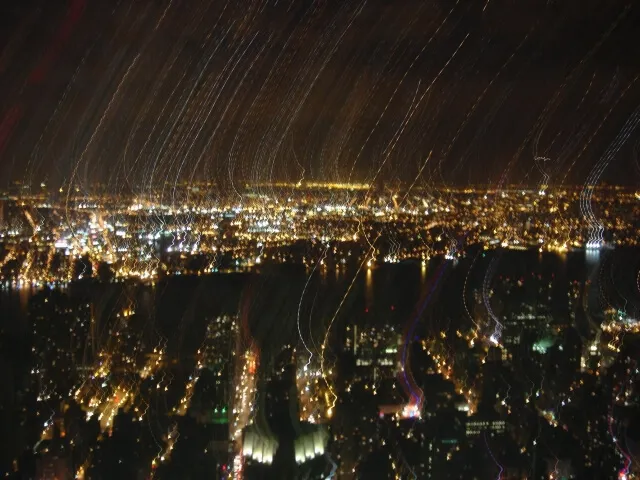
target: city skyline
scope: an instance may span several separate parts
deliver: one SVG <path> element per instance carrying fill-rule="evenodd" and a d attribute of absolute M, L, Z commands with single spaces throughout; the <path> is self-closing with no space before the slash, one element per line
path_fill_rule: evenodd
<path fill-rule="evenodd" d="M 104 0 L 7 0 L 0 2 L 0 395 L 0 477 L 12 480 L 640 480 L 640 3 L 628 0 Z"/>

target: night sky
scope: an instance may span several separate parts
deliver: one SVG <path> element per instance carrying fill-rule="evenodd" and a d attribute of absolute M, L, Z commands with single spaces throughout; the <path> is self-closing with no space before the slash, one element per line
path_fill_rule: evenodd
<path fill-rule="evenodd" d="M 143 1 L 71 0 L 4 0 L 0 12 L 0 188 L 18 180 L 33 185 L 73 185 L 86 190 L 98 181 L 116 190 L 144 192 L 157 186 L 205 179 L 229 190 L 247 182 L 292 181 L 399 181 L 422 186 L 482 184 L 560 185 L 605 182 L 635 185 L 639 182 L 640 113 L 640 3 L 631 1 L 552 0 L 408 1 L 400 0 L 339 1 L 275 0 L 255 1 L 147 0 Z"/>

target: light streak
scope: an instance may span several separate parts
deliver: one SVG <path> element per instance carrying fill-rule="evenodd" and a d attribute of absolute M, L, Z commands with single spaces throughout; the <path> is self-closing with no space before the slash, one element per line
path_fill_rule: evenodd
<path fill-rule="evenodd" d="M 600 160 L 596 164 L 592 169 L 585 183 L 585 187 L 580 194 L 580 203 L 581 213 L 588 223 L 589 227 L 589 239 L 586 245 L 589 248 L 600 248 L 604 243 L 604 227 L 601 222 L 597 219 L 593 211 L 592 204 L 594 185 L 598 183 L 600 177 L 609 164 L 611 160 L 621 148 L 640 122 L 640 108 L 639 106 L 629 118 L 619 133 Z M 637 75 L 632 82 L 634 84 L 638 77 Z"/>
<path fill-rule="evenodd" d="M 490 336 L 490 340 L 493 344 L 498 345 L 501 339 L 503 326 L 502 324 L 493 311 L 490 302 L 489 285 L 495 272 L 498 260 L 498 257 L 493 257 L 484 278 L 482 294 L 485 307 L 490 317 L 495 323 L 493 332 Z"/>
<path fill-rule="evenodd" d="M 483 436 L 487 450 L 489 454 L 493 461 L 499 469 L 499 472 L 497 478 L 496 476 L 496 480 L 501 480 L 504 470 L 503 466 L 499 463 L 492 452 L 487 440 L 486 431 L 485 431 L 483 435 Z"/>
<path fill-rule="evenodd" d="M 321 348 L 321 364 L 320 366 L 324 382 L 333 398 L 327 412 L 330 417 L 332 413 L 338 397 L 335 393 L 333 388 L 329 382 L 324 366 L 325 362 L 325 358 L 324 353 L 328 342 L 330 330 L 335 320 L 351 290 L 356 281 L 358 273 L 360 272 L 368 256 L 371 255 L 371 248 L 360 264 L 357 271 L 347 289 L 328 325 Z M 377 237 L 373 243 L 375 244 Z"/>
<path fill-rule="evenodd" d="M 302 342 L 309 355 L 307 362 L 304 368 L 305 372 L 311 362 L 313 354 L 311 350 L 308 347 L 303 337 L 300 326 L 300 315 L 302 304 L 306 290 L 311 279 L 318 266 L 326 256 L 329 248 L 329 244 L 328 243 L 325 249 L 322 254 L 321 258 L 315 263 L 313 268 L 306 281 L 302 292 L 297 311 L 297 326 L 299 335 Z"/>

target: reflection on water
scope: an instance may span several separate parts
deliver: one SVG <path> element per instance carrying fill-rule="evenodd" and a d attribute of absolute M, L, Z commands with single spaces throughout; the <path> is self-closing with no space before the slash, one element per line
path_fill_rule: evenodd
<path fill-rule="evenodd" d="M 587 249 L 585 253 L 585 260 L 587 265 L 590 266 L 596 266 L 597 268 L 597 265 L 600 259 L 600 250 L 596 249 Z"/>
<path fill-rule="evenodd" d="M 309 270 L 274 269 L 275 274 L 265 273 L 264 268 L 249 274 L 221 274 L 195 278 L 174 278 L 159 286 L 94 286 L 91 295 L 99 316 L 110 311 L 111 297 L 125 291 L 137 305 L 138 317 L 146 319 L 169 336 L 185 321 L 195 338 L 201 316 L 208 318 L 222 310 L 229 314 L 237 312 L 242 294 L 249 288 L 248 279 L 253 278 L 257 287 L 249 297 L 255 324 L 265 328 L 272 322 L 279 334 L 284 334 L 289 317 L 293 316 L 291 324 L 297 334 L 296 318 L 301 304 L 302 289 L 311 274 L 312 278 L 302 301 L 301 317 L 305 324 L 320 329 L 338 312 L 338 320 L 351 322 L 363 316 L 364 310 L 369 309 L 366 321 L 392 321 L 402 324 L 411 313 L 442 259 L 434 258 L 426 262 L 407 263 L 357 268 L 317 268 L 314 273 Z M 590 280 L 584 300 L 589 312 L 596 316 L 602 309 L 600 287 L 604 288 L 611 299 L 618 298 L 617 289 L 622 288 L 626 297 L 635 291 L 638 259 L 638 252 L 619 249 L 611 252 L 592 250 L 562 254 L 539 254 L 537 250 L 528 252 L 504 252 L 498 264 L 496 275 L 519 279 L 541 274 L 554 283 L 552 301 L 557 303 L 558 314 L 566 315 L 566 292 L 569 282 Z M 466 291 L 469 296 L 481 284 L 495 251 L 480 252 L 470 253 L 455 266 L 448 267 L 442 283 L 443 288 L 432 297 L 430 303 L 440 305 L 441 314 L 453 320 L 467 318 L 460 299 L 467 280 Z M 0 320 L 6 329 L 18 337 L 28 330 L 27 314 L 29 299 L 35 292 L 28 289 L 0 292 Z M 607 282 L 615 280 L 616 289 L 608 288 Z"/>
<path fill-rule="evenodd" d="M 367 308 L 371 308 L 373 304 L 374 291 L 373 278 L 373 273 L 371 269 L 367 268 L 366 272 L 365 281 L 365 305 Z"/>

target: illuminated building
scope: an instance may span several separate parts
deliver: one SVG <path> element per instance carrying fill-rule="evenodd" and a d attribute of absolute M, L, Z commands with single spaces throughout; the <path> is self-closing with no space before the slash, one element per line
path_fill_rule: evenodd
<path fill-rule="evenodd" d="M 72 472 L 72 466 L 71 449 L 67 442 L 62 437 L 54 421 L 53 429 L 54 431 L 49 439 L 39 442 L 36 448 L 36 467 L 35 478 L 38 480 L 50 480 L 71 479 L 73 475 Z"/>
<path fill-rule="evenodd" d="M 356 371 L 356 379 L 374 379 L 378 376 L 389 376 L 398 369 L 398 353 L 401 343 L 401 337 L 390 325 L 384 325 L 380 327 L 370 326 L 359 326 L 355 324 L 347 326 L 345 347 L 351 350 L 355 359 Z"/>
<path fill-rule="evenodd" d="M 468 438 L 476 437 L 485 432 L 491 435 L 503 435 L 505 432 L 505 421 L 500 419 L 492 419 L 489 417 L 478 415 L 472 415 L 466 420 L 465 429 L 465 433 Z"/>
<path fill-rule="evenodd" d="M 246 427 L 243 432 L 243 442 L 244 472 L 249 479 L 258 476 L 265 478 L 325 478 L 333 468 L 325 456 L 330 436 L 327 426 L 299 421 L 299 404 L 296 378 L 296 368 L 290 362 L 292 352 L 286 348 L 278 357 L 274 366 L 275 372 L 258 391 L 257 411 L 254 423 Z"/>

